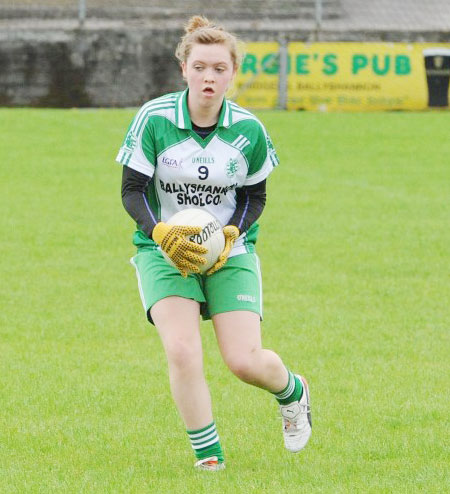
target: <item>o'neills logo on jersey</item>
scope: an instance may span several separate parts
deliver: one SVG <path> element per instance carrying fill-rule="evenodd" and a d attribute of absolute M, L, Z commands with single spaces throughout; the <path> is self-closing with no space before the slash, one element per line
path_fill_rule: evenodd
<path fill-rule="evenodd" d="M 125 150 L 129 152 L 133 152 L 137 144 L 137 138 L 135 134 L 134 134 L 132 130 L 130 130 L 127 134 L 125 139 L 124 146 Z"/>
<path fill-rule="evenodd" d="M 174 159 L 164 156 L 161 161 L 162 163 L 163 164 L 169 167 L 174 168 L 181 168 L 182 160 L 178 160 Z"/>
<path fill-rule="evenodd" d="M 195 164 L 214 164 L 214 157 L 193 157 L 192 159 L 192 163 Z"/>

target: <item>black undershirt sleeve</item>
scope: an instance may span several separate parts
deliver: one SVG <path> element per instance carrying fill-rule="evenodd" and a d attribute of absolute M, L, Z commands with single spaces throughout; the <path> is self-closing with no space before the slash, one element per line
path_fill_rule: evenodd
<path fill-rule="evenodd" d="M 236 208 L 234 213 L 228 223 L 229 224 L 238 227 L 240 233 L 247 231 L 250 227 L 261 215 L 265 205 L 266 199 L 266 179 L 257 184 L 236 189 Z"/>
<path fill-rule="evenodd" d="M 154 227 L 158 221 L 156 215 L 149 206 L 146 193 L 150 177 L 126 166 L 123 166 L 122 182 L 121 193 L 123 206 L 128 213 L 136 222 L 144 233 L 150 238 Z"/>
<path fill-rule="evenodd" d="M 123 167 L 121 195 L 123 206 L 128 213 L 136 222 L 144 233 L 150 238 L 154 227 L 158 221 L 155 213 L 151 209 L 146 196 L 146 192 L 150 177 L 126 166 Z M 228 224 L 238 227 L 240 233 L 247 231 L 250 227 L 260 216 L 264 208 L 266 200 L 266 182 L 265 180 L 257 184 L 236 189 L 236 209 L 229 221 Z"/>

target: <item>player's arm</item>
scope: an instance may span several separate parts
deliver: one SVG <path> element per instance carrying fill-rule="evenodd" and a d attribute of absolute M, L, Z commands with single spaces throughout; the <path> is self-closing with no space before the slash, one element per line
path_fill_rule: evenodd
<path fill-rule="evenodd" d="M 264 209 L 266 201 L 266 179 L 256 184 L 236 189 L 236 209 L 228 224 L 236 226 L 241 234 L 249 229 L 252 224 L 260 217 Z"/>
<path fill-rule="evenodd" d="M 128 213 L 136 222 L 144 233 L 151 239 L 153 230 L 157 222 L 156 216 L 149 205 L 146 196 L 146 191 L 150 177 L 131 168 L 123 166 L 121 193 L 123 206 Z"/>
<path fill-rule="evenodd" d="M 201 255 L 207 252 L 205 248 L 186 239 L 186 236 L 200 233 L 201 227 L 169 225 L 165 223 L 157 221 L 156 216 L 150 207 L 145 194 L 150 177 L 124 165 L 122 179 L 122 201 L 126 210 L 139 226 L 146 235 L 160 245 L 162 250 L 164 250 L 174 263 L 184 278 L 190 272 L 199 272 L 198 264 L 207 262 Z"/>
<path fill-rule="evenodd" d="M 228 225 L 223 228 L 225 239 L 225 246 L 218 260 L 215 264 L 206 274 L 210 275 L 222 268 L 226 262 L 234 243 L 241 233 L 247 231 L 250 227 L 260 216 L 264 208 L 266 200 L 266 181 L 264 180 L 257 184 L 242 187 L 236 190 L 236 206 L 234 214 L 229 220 Z"/>

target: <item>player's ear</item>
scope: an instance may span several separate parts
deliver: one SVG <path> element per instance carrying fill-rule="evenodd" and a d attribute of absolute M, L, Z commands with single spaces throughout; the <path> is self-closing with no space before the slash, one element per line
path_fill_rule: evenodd
<path fill-rule="evenodd" d="M 186 70 L 186 64 L 183 60 L 180 65 L 181 67 L 183 79 L 185 80 L 187 79 Z"/>

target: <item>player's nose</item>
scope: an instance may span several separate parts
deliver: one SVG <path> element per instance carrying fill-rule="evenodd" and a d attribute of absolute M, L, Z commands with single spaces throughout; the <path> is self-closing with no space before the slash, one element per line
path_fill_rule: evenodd
<path fill-rule="evenodd" d="M 207 82 L 214 82 L 215 80 L 215 78 L 214 71 L 209 69 L 205 71 L 204 76 L 204 81 Z"/>

